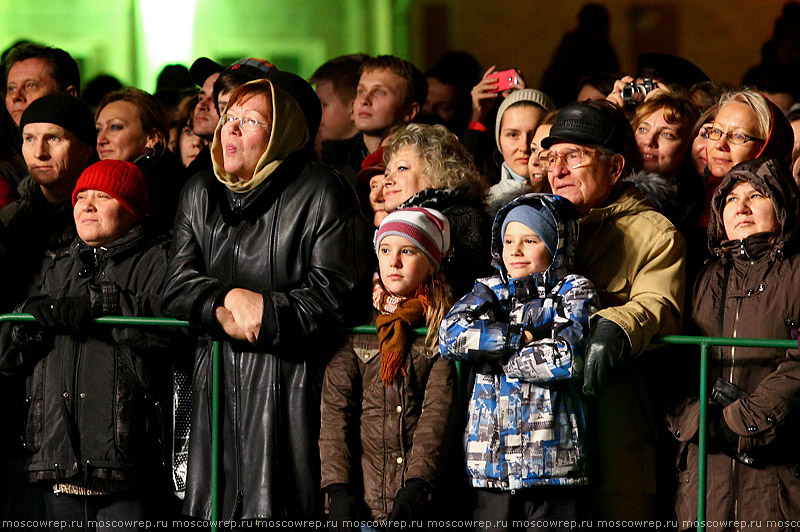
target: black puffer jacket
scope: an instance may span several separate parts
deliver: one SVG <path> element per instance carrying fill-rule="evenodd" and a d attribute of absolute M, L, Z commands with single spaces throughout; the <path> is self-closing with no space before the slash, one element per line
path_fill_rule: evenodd
<path fill-rule="evenodd" d="M 168 352 L 176 341 L 144 329 L 112 328 L 91 329 L 87 336 L 51 335 L 36 324 L 5 323 L 0 333 L 0 371 L 27 371 L 25 446 L 29 454 L 26 464 L 30 480 L 66 480 L 74 484 L 84 484 L 84 475 L 92 479 L 111 479 L 126 483 L 151 481 L 162 469 L 162 442 L 161 409 L 169 395 L 170 373 Z M 144 226 L 137 226 L 114 243 L 96 250 L 77 238 L 70 247 L 47 258 L 38 281 L 31 287 L 29 301 L 44 297 L 85 296 L 102 314 L 130 316 L 159 316 L 158 298 L 166 270 L 168 239 L 152 235 Z"/>
<path fill-rule="evenodd" d="M 368 287 L 367 258 L 370 254 L 368 224 L 360 213 L 353 190 L 341 176 L 313 161 L 309 145 L 285 158 L 261 183 L 249 192 L 235 193 L 210 174 L 201 173 L 191 179 L 182 193 L 175 225 L 165 298 L 168 311 L 224 341 L 221 349 L 224 395 L 222 438 L 224 479 L 222 516 L 232 517 L 239 503 L 242 519 L 320 516 L 321 508 L 318 442 L 322 377 L 326 362 L 337 346 L 334 334 L 348 313 L 358 286 Z M 211 507 L 210 360 L 211 341 L 201 342 L 195 359 L 191 441 L 184 511 L 195 517 L 209 518 Z M 214 318 L 214 309 L 234 286 L 262 294 L 264 310 L 257 345 L 233 341 L 222 332 Z M 273 79 L 276 99 L 272 106 L 290 114 L 299 110 L 278 100 L 287 96 Z M 221 151 L 212 150 L 217 175 L 221 175 Z M 276 114 L 275 120 L 287 119 Z"/>

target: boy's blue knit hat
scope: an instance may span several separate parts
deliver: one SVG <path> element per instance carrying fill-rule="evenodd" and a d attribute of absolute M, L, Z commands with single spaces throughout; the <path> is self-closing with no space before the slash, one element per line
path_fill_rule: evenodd
<path fill-rule="evenodd" d="M 508 212 L 503 222 L 501 234 L 505 235 L 507 225 L 511 222 L 517 222 L 524 225 L 538 235 L 550 253 L 554 254 L 556 248 L 558 243 L 558 234 L 556 221 L 548 209 L 539 210 L 529 205 L 522 204 L 515 207 Z"/>

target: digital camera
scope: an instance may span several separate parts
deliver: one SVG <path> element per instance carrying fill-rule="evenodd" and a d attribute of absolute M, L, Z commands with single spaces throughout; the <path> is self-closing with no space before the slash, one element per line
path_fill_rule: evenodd
<path fill-rule="evenodd" d="M 639 84 L 632 82 L 623 87 L 621 91 L 621 97 L 627 104 L 633 106 L 638 105 L 639 101 L 634 97 L 638 93 L 642 95 L 642 99 L 650 92 L 656 88 L 657 84 L 656 82 L 649 78 L 643 79 L 641 84 Z"/>

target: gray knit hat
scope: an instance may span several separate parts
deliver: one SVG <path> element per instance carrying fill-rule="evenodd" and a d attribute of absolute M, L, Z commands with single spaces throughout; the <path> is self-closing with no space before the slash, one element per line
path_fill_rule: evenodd
<path fill-rule="evenodd" d="M 96 145 L 96 132 L 93 114 L 90 108 L 82 101 L 75 97 L 65 93 L 53 93 L 34 100 L 25 110 L 21 118 L 19 129 L 23 131 L 26 125 L 32 123 L 49 123 L 57 125 L 70 132 L 87 145 L 94 149 Z"/>
<path fill-rule="evenodd" d="M 513 104 L 523 101 L 533 103 L 548 112 L 555 110 L 555 106 L 550 98 L 544 92 L 534 89 L 526 89 L 516 90 L 510 93 L 503 101 L 498 109 L 495 127 L 495 138 L 498 149 L 500 149 L 499 137 L 502 119 L 504 113 Z"/>

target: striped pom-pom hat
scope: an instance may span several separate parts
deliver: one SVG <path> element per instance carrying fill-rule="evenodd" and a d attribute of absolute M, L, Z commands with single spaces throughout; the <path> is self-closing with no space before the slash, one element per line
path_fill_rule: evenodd
<path fill-rule="evenodd" d="M 447 218 L 440 212 L 434 209 L 413 207 L 393 211 L 384 219 L 375 234 L 374 240 L 375 252 L 378 253 L 380 241 L 387 236 L 394 235 L 403 237 L 409 240 L 429 257 L 438 270 L 450 247 L 450 227 Z"/>

